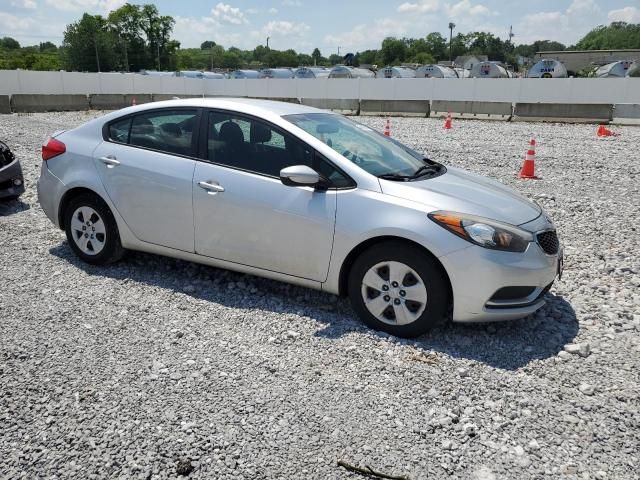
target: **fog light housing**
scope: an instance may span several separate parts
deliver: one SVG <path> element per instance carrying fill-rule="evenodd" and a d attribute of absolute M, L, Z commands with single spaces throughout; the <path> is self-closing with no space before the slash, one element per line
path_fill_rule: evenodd
<path fill-rule="evenodd" d="M 15 179 L 13 179 L 13 183 L 15 186 L 19 186 L 23 184 L 23 181 L 21 179 L 17 178 Z"/>

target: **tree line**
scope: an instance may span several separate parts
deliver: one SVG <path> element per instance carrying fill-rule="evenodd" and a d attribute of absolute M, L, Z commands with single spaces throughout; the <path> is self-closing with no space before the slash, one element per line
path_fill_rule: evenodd
<path fill-rule="evenodd" d="M 180 48 L 180 42 L 171 37 L 175 21 L 172 17 L 161 15 L 154 4 L 134 5 L 128 3 L 104 16 L 85 14 L 77 21 L 66 26 L 61 47 L 56 47 L 51 41 L 32 46 L 21 46 L 14 38 L 6 37 L 0 39 L 0 69 L 58 70 L 95 72 L 104 71 L 137 72 L 143 70 L 202 70 L 275 67 L 296 67 L 302 65 L 332 66 L 343 62 L 343 57 L 336 54 L 325 56 L 316 47 L 311 54 L 298 53 L 294 49 L 278 50 L 260 45 L 249 51 L 233 47 L 226 48 L 213 41 L 204 41 L 199 48 Z M 628 24 L 624 22 L 614 22 L 607 26 L 597 26 L 574 45 L 568 47 L 558 42 L 547 40 L 517 45 L 486 32 L 457 33 L 452 39 L 450 48 L 449 39 L 435 31 L 422 38 L 384 38 L 380 48 L 354 52 L 353 64 L 386 66 L 404 63 L 429 64 L 463 55 L 486 55 L 489 59 L 513 65 L 517 70 L 520 58 L 531 58 L 535 52 L 544 50 L 640 48 L 640 24 Z"/>

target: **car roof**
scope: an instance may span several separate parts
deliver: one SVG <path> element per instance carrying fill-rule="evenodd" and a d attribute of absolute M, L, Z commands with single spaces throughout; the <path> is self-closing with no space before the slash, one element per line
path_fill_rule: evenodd
<path fill-rule="evenodd" d="M 177 107 L 185 107 L 189 106 L 196 107 L 215 108 L 228 109 L 263 117 L 267 117 L 273 115 L 281 116 L 286 115 L 312 113 L 331 113 L 326 111 L 296 103 L 246 98 L 218 97 L 210 97 L 208 98 L 195 98 L 179 99 L 147 103 L 134 107 L 127 108 L 127 114 L 149 109 Z M 120 113 L 126 113 L 123 109 Z"/>

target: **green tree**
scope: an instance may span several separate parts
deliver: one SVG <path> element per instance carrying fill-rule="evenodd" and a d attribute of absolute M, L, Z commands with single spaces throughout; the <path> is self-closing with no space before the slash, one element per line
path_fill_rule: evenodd
<path fill-rule="evenodd" d="M 115 50 L 116 38 L 107 28 L 107 22 L 102 16 L 98 15 L 93 16 L 85 13 L 80 20 L 67 26 L 64 34 L 63 47 L 65 68 L 69 70 L 90 71 L 111 71 L 117 66 L 117 54 Z"/>
<path fill-rule="evenodd" d="M 311 56 L 314 62 L 314 64 L 317 64 L 318 65 L 322 63 L 323 58 L 321 52 L 318 48 L 314 48 L 313 52 L 312 52 Z"/>
<path fill-rule="evenodd" d="M 428 52 L 433 56 L 435 60 L 446 60 L 448 51 L 446 39 L 438 32 L 432 32 L 425 37 L 425 41 L 428 47 Z"/>
<path fill-rule="evenodd" d="M 271 50 L 262 45 L 258 45 L 253 51 L 252 59 L 255 61 L 259 63 L 266 63 L 266 58 L 270 51 Z"/>
<path fill-rule="evenodd" d="M 314 65 L 314 60 L 312 56 L 311 55 L 299 53 L 297 56 L 297 65 L 293 65 L 296 66 L 304 65 L 309 66 Z"/>
<path fill-rule="evenodd" d="M 147 62 L 155 65 L 158 70 L 162 70 L 163 66 L 167 68 L 171 62 L 169 58 L 179 44 L 175 41 L 171 43 L 170 34 L 176 21 L 171 16 L 160 16 L 157 7 L 151 4 L 144 4 L 140 11 L 140 26 L 146 37 L 148 58 Z"/>
<path fill-rule="evenodd" d="M 576 45 L 576 49 L 584 49 L 588 50 L 597 49 L 636 49 L 640 48 L 640 24 L 629 24 L 625 22 L 614 22 L 607 26 L 598 26 L 585 35 Z"/>
<path fill-rule="evenodd" d="M 130 72 L 131 68 L 135 71 L 139 70 L 148 64 L 145 60 L 145 43 L 142 37 L 141 23 L 142 19 L 142 11 L 140 6 L 127 4 L 115 10 L 110 12 L 107 18 L 108 28 L 114 33 L 117 38 L 116 50 L 122 55 L 120 68 Z"/>
<path fill-rule="evenodd" d="M 390 65 L 404 61 L 407 56 L 408 48 L 405 40 L 392 37 L 388 37 L 383 40 L 381 48 L 381 54 L 384 65 Z"/>
<path fill-rule="evenodd" d="M 20 47 L 20 43 L 16 40 L 11 37 L 4 37 L 0 39 L 0 47 L 2 47 L 8 50 L 12 50 L 19 49 Z"/>
<path fill-rule="evenodd" d="M 212 41 L 205 41 L 201 44 L 200 49 L 203 50 L 207 50 L 211 49 L 216 46 L 216 42 Z"/>
<path fill-rule="evenodd" d="M 376 64 L 379 51 L 377 50 L 366 50 L 362 52 L 359 52 L 356 56 L 356 63 L 359 65 L 363 64 L 368 65 L 372 65 Z"/>
<path fill-rule="evenodd" d="M 229 69 L 237 69 L 241 67 L 241 61 L 239 56 L 236 52 L 232 51 L 228 51 L 223 54 L 221 63 L 221 67 Z"/>
<path fill-rule="evenodd" d="M 420 52 L 415 55 L 410 59 L 411 63 L 415 63 L 423 65 L 433 64 L 436 63 L 435 59 L 430 53 L 426 52 Z"/>
<path fill-rule="evenodd" d="M 42 42 L 40 43 L 38 48 L 41 53 L 48 52 L 57 52 L 57 46 L 51 42 L 47 41 L 46 42 Z"/>
<path fill-rule="evenodd" d="M 339 55 L 335 54 L 333 54 L 329 56 L 328 61 L 327 63 L 330 65 L 335 65 L 342 64 L 343 62 L 343 57 Z"/>
<path fill-rule="evenodd" d="M 490 33 L 484 32 L 471 32 L 466 37 L 466 42 L 468 46 L 468 53 L 475 55 L 487 55 L 490 60 L 504 61 L 506 56 L 507 50 L 506 45 L 501 40 Z"/>

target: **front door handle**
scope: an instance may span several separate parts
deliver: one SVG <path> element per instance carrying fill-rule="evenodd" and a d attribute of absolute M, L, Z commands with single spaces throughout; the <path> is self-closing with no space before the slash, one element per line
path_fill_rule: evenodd
<path fill-rule="evenodd" d="M 108 168 L 112 168 L 116 166 L 120 165 L 120 163 L 116 158 L 116 157 L 112 155 L 107 155 L 109 156 L 100 157 L 100 161 L 107 165 Z"/>
<path fill-rule="evenodd" d="M 206 181 L 202 181 L 198 182 L 198 186 L 199 186 L 205 190 L 210 194 L 221 193 L 225 191 L 224 187 L 216 183 L 211 183 L 214 181 L 204 182 Z"/>

